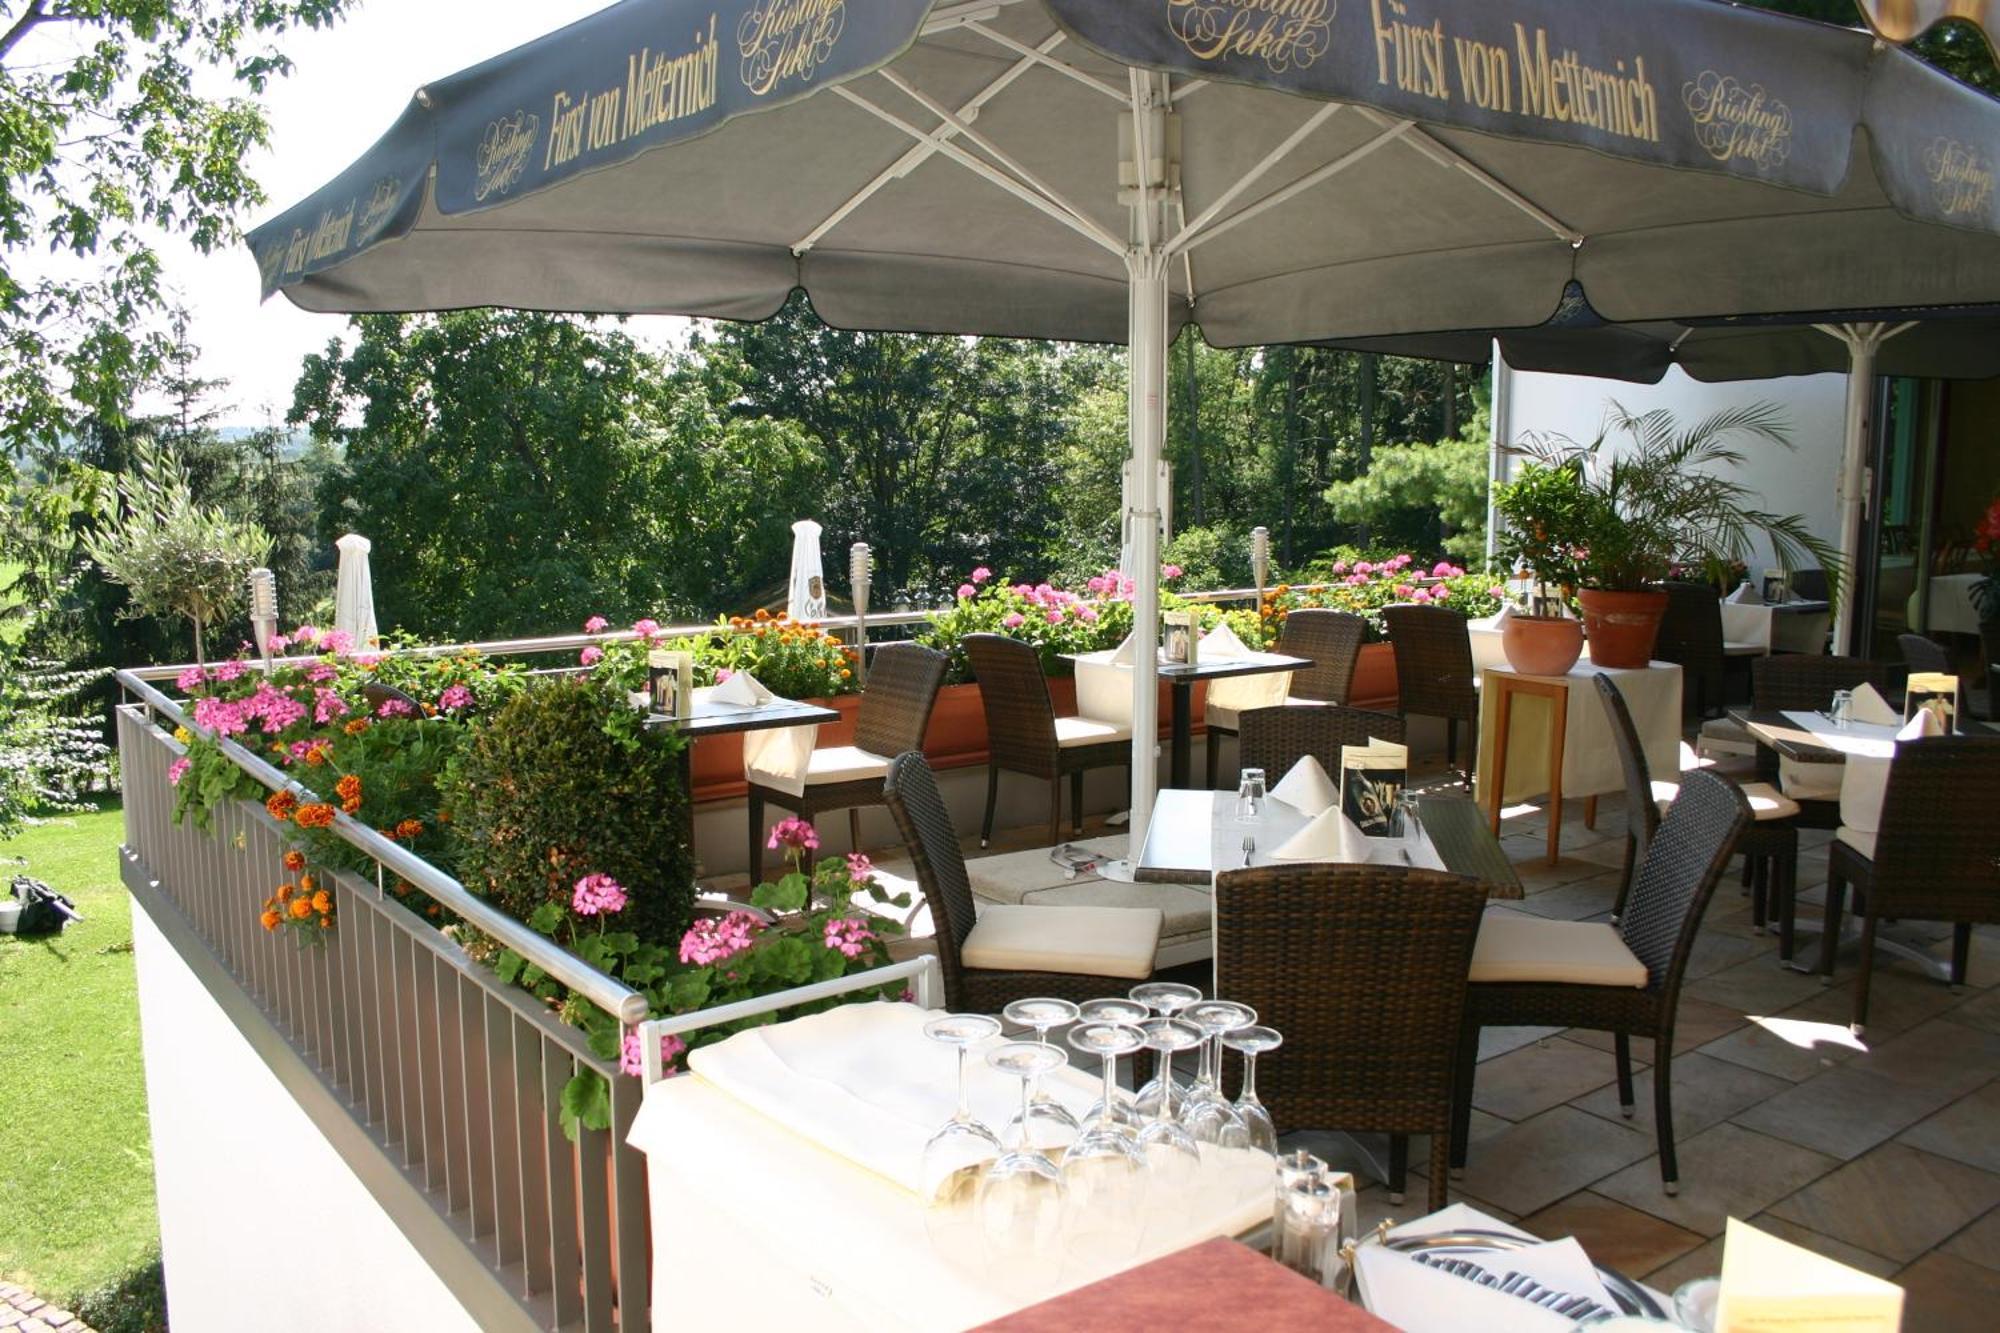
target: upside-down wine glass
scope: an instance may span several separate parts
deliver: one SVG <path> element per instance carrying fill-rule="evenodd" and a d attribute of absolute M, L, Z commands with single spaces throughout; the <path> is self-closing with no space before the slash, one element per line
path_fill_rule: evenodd
<path fill-rule="evenodd" d="M 1164 1018 L 1171 1018 L 1202 999 L 1201 991 L 1192 985 L 1170 982 L 1149 982 L 1134 987 L 1129 993 L 1131 999 Z M 1133 1109 L 1145 1120 L 1153 1117 L 1164 1097 L 1170 1111 L 1183 1090 L 1172 1078 L 1172 1052 L 1168 1051 L 1161 1059 L 1154 1077 L 1136 1092 Z"/>
<path fill-rule="evenodd" d="M 1046 1152 L 1054 1153 L 1066 1147 L 1076 1136 L 1080 1128 L 1079 1122 L 1069 1110 L 1049 1095 L 1038 1075 L 1031 1083 L 1029 1098 L 1023 1114 L 1011 1119 L 1002 1136 L 1016 1143 L 1025 1141 Z M 1027 998 L 1008 1003 L 1001 1012 L 1008 1022 L 1034 1029 L 1038 1045 L 1048 1046 L 1048 1034 L 1051 1029 L 1075 1022 L 1079 1014 L 1079 1006 L 1067 1000 L 1056 998 Z"/>
<path fill-rule="evenodd" d="M 1222 1037 L 1223 1045 L 1240 1053 L 1244 1059 L 1244 1074 L 1241 1092 L 1233 1108 L 1245 1127 L 1250 1147 L 1275 1156 L 1277 1139 L 1272 1118 L 1257 1097 L 1255 1084 L 1257 1058 L 1262 1053 L 1278 1049 L 1283 1040 L 1281 1034 L 1273 1028 L 1253 1024 L 1228 1031 Z"/>
<path fill-rule="evenodd" d="M 1084 1133 L 1070 1145 L 1061 1168 L 1068 1195 L 1067 1231 L 1070 1248 L 1085 1265 L 1094 1269 L 1107 1261 L 1130 1256 L 1137 1247 L 1146 1211 L 1147 1161 L 1133 1133 L 1116 1119 L 1116 1059 L 1145 1047 L 1147 1039 L 1141 1028 L 1123 1023 L 1086 1021 L 1073 1028 L 1066 1039 L 1075 1050 L 1098 1057 L 1102 1065 L 1104 1092 Z"/>
<path fill-rule="evenodd" d="M 1119 1024 L 1136 1027 L 1151 1015 L 1148 1007 L 1133 1000 L 1117 997 L 1108 997 L 1087 1001 L 1079 1006 L 1079 1017 L 1086 1023 Z M 1106 1085 L 1105 1095 L 1090 1107 L 1083 1119 L 1087 1127 L 1107 1115 L 1129 1137 L 1135 1137 L 1142 1122 L 1141 1117 L 1128 1099 L 1120 1097 L 1115 1082 Z"/>
<path fill-rule="evenodd" d="M 1248 1147 L 1248 1131 L 1221 1090 L 1221 1039 L 1224 1033 L 1256 1023 L 1257 1013 L 1249 1006 L 1225 1000 L 1207 1000 L 1187 1008 L 1185 1017 L 1203 1033 L 1198 1076 L 1183 1105 L 1180 1119 L 1197 1141 L 1228 1147 Z"/>
<path fill-rule="evenodd" d="M 1190 1187 L 1200 1166 L 1200 1149 L 1195 1139 L 1174 1116 L 1167 1098 L 1160 1098 L 1155 1113 L 1141 1129 L 1137 1142 L 1147 1161 L 1154 1205 Z M 1203 1039 L 1200 1028 L 1176 1018 L 1153 1018 L 1140 1025 L 1148 1047 L 1158 1053 L 1164 1071 L 1170 1066 L 1173 1053 L 1198 1046 Z"/>
<path fill-rule="evenodd" d="M 955 1245 L 954 1227 L 970 1215 L 957 1207 L 972 1202 L 985 1169 L 1002 1154 L 999 1137 L 970 1113 L 967 1094 L 966 1058 L 969 1048 L 998 1034 L 1002 1025 L 989 1015 L 955 1014 L 932 1019 L 923 1026 L 926 1037 L 955 1048 L 957 1056 L 957 1097 L 955 1114 L 924 1145 L 920 1172 L 927 1230 L 941 1252 L 950 1254 L 961 1247 Z"/>
<path fill-rule="evenodd" d="M 978 1210 L 989 1262 L 1021 1273 L 1058 1255 L 1065 1210 L 1066 1189 L 1060 1168 L 1024 1135 L 987 1168 L 978 1187 Z M 1061 1047 L 1031 1042 L 1008 1042 L 987 1053 L 987 1062 L 993 1069 L 1021 1080 L 1021 1121 L 1026 1122 L 1033 1080 L 1067 1064 L 1067 1054 Z"/>

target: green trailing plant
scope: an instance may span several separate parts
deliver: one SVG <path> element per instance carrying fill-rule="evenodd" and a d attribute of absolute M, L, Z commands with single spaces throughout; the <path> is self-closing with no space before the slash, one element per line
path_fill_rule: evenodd
<path fill-rule="evenodd" d="M 102 671 L 69 669 L 57 664 L 26 657 L 4 639 L 0 639 L 0 842 L 42 815 L 82 810 L 81 797 L 106 770 L 109 752 L 96 727 L 65 712 L 79 692 L 103 675 Z"/>
<path fill-rule="evenodd" d="M 1753 553 L 1753 539 L 1763 536 L 1784 568 L 1822 567 L 1835 596 L 1844 570 L 1837 551 L 1810 531 L 1800 516 L 1776 514 L 1756 507 L 1754 493 L 1738 478 L 1746 461 L 1742 443 L 1793 450 L 1781 408 L 1762 402 L 1719 411 L 1689 427 L 1663 408 L 1635 415 L 1613 402 L 1604 429 L 1587 445 L 1559 436 L 1533 436 L 1511 449 L 1544 468 L 1570 471 L 1589 500 L 1579 507 L 1588 520 L 1576 556 L 1576 575 L 1582 587 L 1615 591 L 1635 591 L 1667 579 L 1676 563 L 1746 561 Z"/>
<path fill-rule="evenodd" d="M 132 470 L 118 480 L 117 505 L 85 539 L 85 550 L 111 580 L 126 586 L 130 599 L 127 616 L 184 617 L 192 623 L 197 663 L 203 663 L 205 629 L 242 604 L 247 594 L 247 574 L 270 556 L 271 540 L 259 527 L 195 502 L 185 469 L 153 445 L 136 445 Z"/>

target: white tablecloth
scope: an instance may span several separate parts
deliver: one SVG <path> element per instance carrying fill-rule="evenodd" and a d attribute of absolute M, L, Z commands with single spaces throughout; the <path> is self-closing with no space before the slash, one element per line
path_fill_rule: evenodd
<path fill-rule="evenodd" d="M 1678 774 L 1682 708 L 1682 670 L 1678 665 L 1656 661 L 1641 669 L 1604 669 L 1582 660 L 1563 679 L 1568 686 L 1562 783 L 1566 799 L 1624 790 L 1624 781 L 1608 714 L 1592 679 L 1597 674 L 1609 674 L 1625 696 L 1653 775 L 1669 781 Z M 1551 714 L 1547 700 L 1517 693 L 1513 698 L 1507 779 L 1502 802 L 1509 805 L 1544 795 L 1551 789 L 1547 760 Z M 1477 797 L 1483 805 L 1492 768 L 1497 722 L 1494 677 L 1517 674 L 1505 666 L 1487 667 L 1481 694 Z"/>
<path fill-rule="evenodd" d="M 1731 603 L 1724 601 L 1720 606 L 1722 633 L 1725 643 L 1738 643 L 1753 644 L 1768 654 L 1772 646 L 1774 613 L 1772 606 L 1760 603 Z"/>
<path fill-rule="evenodd" d="M 1972 589 L 1983 576 L 1974 572 L 1932 577 L 1929 586 L 1928 633 L 1947 632 L 1974 635 L 1979 633 L 1979 610 L 1972 600 Z M 1917 596 L 1912 592 L 1906 607 L 1907 623 L 1914 628 L 1917 623 Z"/>

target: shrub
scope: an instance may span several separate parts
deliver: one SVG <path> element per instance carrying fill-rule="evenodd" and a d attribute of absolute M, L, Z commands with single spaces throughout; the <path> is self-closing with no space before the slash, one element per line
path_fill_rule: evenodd
<path fill-rule="evenodd" d="M 480 725 L 441 785 L 465 884 L 524 922 L 546 903 L 568 907 L 576 881 L 588 874 L 610 874 L 632 898 L 622 924 L 647 940 L 676 939 L 690 922 L 694 866 L 685 834 L 688 806 L 680 755 L 686 740 L 675 731 L 642 729 L 638 714 L 589 678 L 540 678 Z"/>

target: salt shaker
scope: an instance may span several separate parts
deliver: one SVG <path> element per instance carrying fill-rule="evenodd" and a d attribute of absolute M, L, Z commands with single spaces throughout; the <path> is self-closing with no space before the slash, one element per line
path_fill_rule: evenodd
<path fill-rule="evenodd" d="M 1286 1266 L 1315 1282 L 1328 1285 L 1342 1267 L 1339 1251 L 1340 1194 L 1321 1174 L 1294 1181 L 1287 1195 L 1282 1221 L 1281 1247 L 1286 1251 Z"/>

